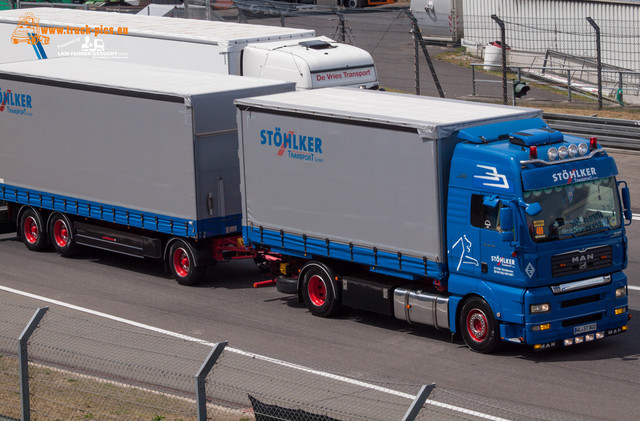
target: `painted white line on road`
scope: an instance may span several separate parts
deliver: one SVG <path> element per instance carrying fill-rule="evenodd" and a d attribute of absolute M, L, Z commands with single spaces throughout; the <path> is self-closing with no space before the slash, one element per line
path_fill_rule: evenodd
<path fill-rule="evenodd" d="M 108 314 L 56 300 L 7 287 L 0 285 L 0 290 L 38 300 L 70 309 L 119 322 L 143 329 L 212 347 L 216 344 L 197 338 L 166 330 Z M 312 369 L 303 366 L 248 352 L 238 349 L 226 346 L 224 350 L 234 353 L 265 361 L 285 367 L 294 369 L 356 386 L 364 387 L 384 393 L 404 398 L 413 401 L 417 396 L 341 376 Z M 427 399 L 426 403 L 442 408 L 461 413 L 493 421 L 508 421 L 508 420 L 459 407 Z"/>
<path fill-rule="evenodd" d="M 634 286 L 628 285 L 628 287 L 627 285 L 628 289 L 640 291 L 640 287 L 636 286 Z"/>
<path fill-rule="evenodd" d="M 640 214 L 632 214 L 632 219 L 635 220 L 640 220 Z"/>

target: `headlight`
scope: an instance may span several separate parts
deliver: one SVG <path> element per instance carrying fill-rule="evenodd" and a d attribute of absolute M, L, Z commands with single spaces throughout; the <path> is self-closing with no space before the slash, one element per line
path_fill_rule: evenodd
<path fill-rule="evenodd" d="M 568 150 L 569 156 L 573 158 L 574 157 L 578 154 L 578 146 L 574 144 L 571 144 L 568 148 Z"/>
<path fill-rule="evenodd" d="M 534 304 L 530 305 L 530 314 L 545 313 L 550 311 L 550 304 L 548 303 L 545 303 L 541 304 Z"/>
<path fill-rule="evenodd" d="M 582 156 L 586 155 L 589 149 L 587 144 L 583 142 L 584 143 L 580 143 L 578 146 L 579 155 Z"/>
<path fill-rule="evenodd" d="M 549 161 L 553 161 L 557 159 L 558 157 L 558 151 L 555 147 L 551 147 L 547 152 Z"/>
<path fill-rule="evenodd" d="M 621 298 L 627 296 L 627 287 L 625 286 L 623 287 L 617 288 L 615 291 L 615 297 L 617 298 Z"/>
<path fill-rule="evenodd" d="M 560 146 L 562 147 L 558 148 L 558 152 L 560 159 L 565 159 L 568 155 L 568 148 L 565 146 Z"/>

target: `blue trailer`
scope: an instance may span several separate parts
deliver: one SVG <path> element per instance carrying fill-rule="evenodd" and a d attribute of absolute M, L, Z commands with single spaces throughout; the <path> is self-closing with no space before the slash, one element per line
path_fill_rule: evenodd
<path fill-rule="evenodd" d="M 537 350 L 588 342 L 626 331 L 629 318 L 626 275 L 627 249 L 624 221 L 631 222 L 628 187 L 616 179 L 617 166 L 595 139 L 586 140 L 551 130 L 536 110 L 376 92 L 330 89 L 238 99 L 243 230 L 245 244 L 279 256 L 277 288 L 282 292 L 297 294 L 313 314 L 324 317 L 335 315 L 345 306 L 385 314 L 413 323 L 422 323 L 460 334 L 471 350 L 492 353 L 503 341 L 533 345 Z"/>

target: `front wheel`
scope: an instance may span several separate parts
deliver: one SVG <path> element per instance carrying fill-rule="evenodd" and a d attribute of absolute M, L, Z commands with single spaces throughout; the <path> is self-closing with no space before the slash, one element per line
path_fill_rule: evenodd
<path fill-rule="evenodd" d="M 169 267 L 172 275 L 177 282 L 182 285 L 186 285 L 190 286 L 199 283 L 205 279 L 207 267 L 205 266 L 196 266 L 195 257 L 195 251 L 189 243 L 180 240 L 177 241 L 171 246 L 169 254 Z"/>
<path fill-rule="evenodd" d="M 332 279 L 333 277 L 330 270 L 324 265 L 315 264 L 308 269 L 302 271 L 303 281 L 303 298 L 307 307 L 313 315 L 324 317 L 329 317 L 338 314 L 341 309 L 341 305 L 336 293 Z"/>
<path fill-rule="evenodd" d="M 462 337 L 467 346 L 474 351 L 484 353 L 491 353 L 496 351 L 499 347 L 501 343 L 497 323 L 490 307 L 486 301 L 477 297 L 465 301 L 460 314 L 459 325 Z"/>
<path fill-rule="evenodd" d="M 41 213 L 32 208 L 28 208 L 21 214 L 19 228 L 24 243 L 29 250 L 36 251 L 42 251 L 46 249 L 47 245 L 47 238 L 43 226 Z"/>

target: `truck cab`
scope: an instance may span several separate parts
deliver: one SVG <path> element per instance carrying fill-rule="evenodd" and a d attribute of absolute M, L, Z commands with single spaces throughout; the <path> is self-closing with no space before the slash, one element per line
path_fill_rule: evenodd
<path fill-rule="evenodd" d="M 367 89 L 378 89 L 378 82 L 376 69 L 371 55 L 367 52 L 351 45 L 338 43 L 326 37 L 316 37 L 301 40 L 297 39 L 255 43 L 248 44 L 242 51 L 242 75 L 295 82 L 298 90 L 312 89 L 336 86 L 346 86 L 359 87 Z"/>
<path fill-rule="evenodd" d="M 467 141 L 456 146 L 450 174 L 447 227 L 449 272 L 448 287 L 452 303 L 465 302 L 475 294 L 482 305 L 460 308 L 450 316 L 469 346 L 479 351 L 489 351 L 500 340 L 534 345 L 534 349 L 545 349 L 591 341 L 626 331 L 629 318 L 626 275 L 621 271 L 627 266 L 625 220 L 630 221 L 629 192 L 624 182 L 617 182 L 617 166 L 593 137 L 590 141 L 551 130 L 538 118 L 513 122 L 499 123 L 461 130 L 457 138 Z"/>

